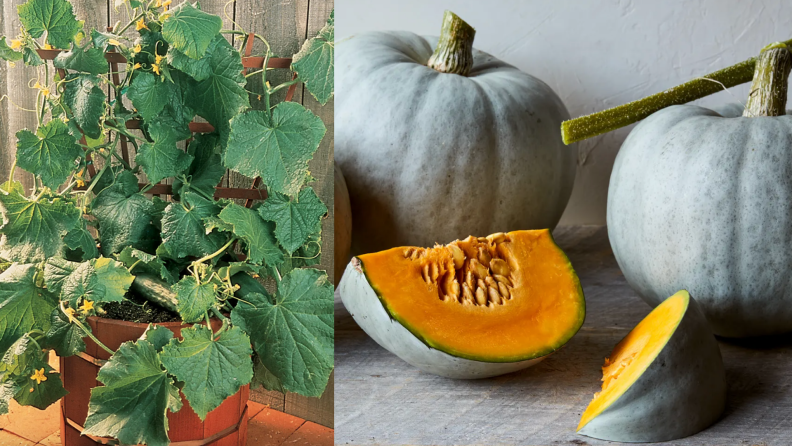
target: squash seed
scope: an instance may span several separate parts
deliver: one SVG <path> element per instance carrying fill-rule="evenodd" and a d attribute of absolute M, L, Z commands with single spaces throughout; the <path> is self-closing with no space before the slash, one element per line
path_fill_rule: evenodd
<path fill-rule="evenodd" d="M 460 288 L 459 284 L 455 278 L 449 287 L 448 291 L 448 295 L 452 297 L 453 299 L 458 301 L 460 294 Z"/>
<path fill-rule="evenodd" d="M 501 259 L 493 259 L 490 264 L 490 266 L 495 274 L 503 276 L 507 276 L 511 273 L 511 269 L 505 260 Z"/>
<path fill-rule="evenodd" d="M 492 244 L 499 244 L 508 241 L 507 239 L 507 235 L 502 232 L 498 232 L 500 233 L 495 233 L 490 235 L 486 237 Z"/>
<path fill-rule="evenodd" d="M 488 268 L 483 265 L 476 259 L 470 259 L 470 267 L 476 277 L 482 279 L 488 275 Z"/>
<path fill-rule="evenodd" d="M 409 248 L 404 251 L 404 257 L 406 258 L 410 258 L 413 253 L 414 249 L 413 248 Z"/>
<path fill-rule="evenodd" d="M 422 276 L 424 280 L 427 284 L 431 284 L 432 283 L 430 277 L 429 269 L 429 265 L 428 263 L 423 266 L 422 272 Z"/>
<path fill-rule="evenodd" d="M 455 244 L 447 245 L 451 253 L 453 260 L 455 269 L 460 269 L 464 266 L 464 262 L 466 257 L 464 251 Z"/>
<path fill-rule="evenodd" d="M 490 261 L 493 259 L 492 258 L 489 252 L 486 248 L 479 246 L 478 251 L 478 259 L 480 263 L 487 267 L 491 266 L 490 265 Z"/>
<path fill-rule="evenodd" d="M 507 286 L 512 286 L 512 283 L 509 278 L 502 275 L 496 274 L 494 274 L 494 279 L 499 283 L 501 283 Z"/>
<path fill-rule="evenodd" d="M 502 300 L 500 295 L 497 289 L 489 286 L 488 291 L 489 296 L 491 303 L 492 301 L 495 305 L 499 305 L 502 304 Z"/>
<path fill-rule="evenodd" d="M 486 237 L 477 237 L 477 241 L 481 243 L 488 243 L 488 241 Z"/>
<path fill-rule="evenodd" d="M 483 288 L 477 288 L 475 294 L 476 298 L 476 302 L 480 305 L 485 306 L 487 303 L 487 298 Z"/>
<path fill-rule="evenodd" d="M 473 275 L 472 271 L 468 270 L 465 277 L 465 282 L 470 289 L 472 290 L 474 287 L 474 282 Z"/>
<path fill-rule="evenodd" d="M 463 298 L 463 302 L 473 304 L 474 302 L 474 298 L 473 293 L 471 287 L 469 287 L 467 283 L 463 283 L 462 288 L 463 286 L 463 293 L 462 291 Z"/>
<path fill-rule="evenodd" d="M 487 287 L 485 283 L 482 279 L 478 279 L 477 282 L 477 288 L 479 288 L 486 289 Z"/>
<path fill-rule="evenodd" d="M 430 267 L 430 277 L 432 281 L 433 282 L 437 282 L 437 281 L 439 277 L 439 271 L 438 266 L 437 264 L 433 262 Z"/>
<path fill-rule="evenodd" d="M 504 283 L 500 282 L 499 282 L 497 286 L 501 295 L 506 299 L 510 299 L 511 298 L 509 289 L 508 288 Z"/>

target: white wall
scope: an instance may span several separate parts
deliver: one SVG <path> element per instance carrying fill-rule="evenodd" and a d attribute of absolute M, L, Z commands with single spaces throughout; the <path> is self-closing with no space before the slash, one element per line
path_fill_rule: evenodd
<path fill-rule="evenodd" d="M 774 41 L 792 39 L 792 0 L 747 1 L 743 0 L 530 0 L 517 1 L 497 0 L 482 1 L 419 0 L 336 0 L 336 40 L 368 30 L 408 30 L 421 34 L 438 35 L 443 9 L 451 9 L 477 29 L 475 46 L 547 82 L 562 97 L 573 118 L 637 99 L 756 55 L 763 46 Z M 608 181 L 616 153 L 631 127 L 580 142 L 577 178 L 573 195 L 560 224 L 604 224 Z M 699 100 L 703 106 L 738 101 L 744 103 L 748 84 Z"/>

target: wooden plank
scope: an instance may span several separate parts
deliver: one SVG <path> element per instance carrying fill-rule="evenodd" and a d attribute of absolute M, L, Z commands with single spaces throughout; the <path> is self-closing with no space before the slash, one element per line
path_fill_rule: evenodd
<path fill-rule="evenodd" d="M 332 101 L 322 107 L 301 85 L 297 90 L 303 93 L 298 96 L 303 104 L 320 117 L 327 127 L 327 133 L 309 165 L 310 172 L 316 180 L 311 186 L 329 209 L 329 217 L 323 221 L 322 260 L 319 267 L 328 272 L 331 281 L 334 275 L 333 260 L 334 237 L 333 226 L 334 180 L 333 159 L 334 147 L 333 143 L 334 131 L 334 106 Z M 331 376 L 328 388 L 322 398 L 309 398 L 294 394 L 286 394 L 286 408 L 287 412 L 329 427 L 334 427 L 334 376 Z M 303 41 L 314 36 L 325 24 L 334 6 L 333 0 L 309 0 L 306 34 L 300 41 L 300 47 Z M 299 51 L 299 47 L 289 50 Z"/>
<path fill-rule="evenodd" d="M 557 242 L 568 254 L 579 275 L 587 300 L 587 316 L 583 328 L 563 349 L 532 368 L 496 378 L 466 381 L 446 379 L 421 372 L 380 347 L 358 328 L 341 304 L 336 306 L 336 388 L 340 396 L 336 403 L 336 444 L 485 444 L 546 445 L 550 444 L 613 445 L 622 443 L 607 442 L 576 435 L 575 430 L 581 414 L 600 385 L 602 361 L 621 338 L 651 310 L 627 284 L 612 254 L 604 227 L 557 228 L 554 233 Z M 792 445 L 792 429 L 789 422 L 792 411 L 789 371 L 792 366 L 792 335 L 769 339 L 731 340 L 719 339 L 726 370 L 728 386 L 727 406 L 724 416 L 710 428 L 691 437 L 674 441 L 673 445 Z"/>
<path fill-rule="evenodd" d="M 38 77 L 44 78 L 44 68 L 26 67 L 20 60 L 14 68 L 8 69 L 4 84 L 9 98 L 3 101 L 7 113 L 6 120 L 2 123 L 6 129 L 2 142 L 10 154 L 2 156 L 3 163 L 13 162 L 15 156 L 16 140 L 15 132 L 25 128 L 35 131 L 37 127 L 37 121 L 35 113 L 21 110 L 17 107 L 33 110 L 36 108 L 36 90 L 28 87 L 30 81 Z M 17 6 L 25 2 L 25 0 L 3 0 L 3 14 L 4 18 L 2 30 L 4 35 L 13 38 L 19 34 L 20 24 L 17 12 Z M 33 185 L 33 176 L 18 167 L 15 171 L 15 179 L 21 181 L 26 190 L 30 191 Z M 9 174 L 10 163 L 7 167 L 0 171 L 0 176 L 5 179 Z"/>
<path fill-rule="evenodd" d="M 7 76 L 8 66 L 8 62 L 0 61 L 0 99 L 0 128 L 0 144 L 5 144 L 5 147 L 12 147 L 8 145 L 8 132 L 9 130 L 5 124 L 8 120 L 10 102 L 6 96 L 8 92 Z M 15 157 L 15 150 L 0 150 L 0 182 L 6 181 Z M 5 0 L 0 0 L 0 11 L 4 11 L 3 6 Z M 0 27 L 0 31 L 6 31 Z"/>

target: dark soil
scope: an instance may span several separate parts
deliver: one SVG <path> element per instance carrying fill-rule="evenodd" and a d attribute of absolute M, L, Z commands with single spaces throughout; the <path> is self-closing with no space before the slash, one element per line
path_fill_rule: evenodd
<path fill-rule="evenodd" d="M 182 320 L 177 313 L 175 313 L 160 307 L 146 300 L 135 293 L 129 292 L 124 300 L 120 302 L 113 302 L 102 305 L 106 313 L 99 316 L 105 318 L 132 322 L 145 323 L 178 322 Z"/>

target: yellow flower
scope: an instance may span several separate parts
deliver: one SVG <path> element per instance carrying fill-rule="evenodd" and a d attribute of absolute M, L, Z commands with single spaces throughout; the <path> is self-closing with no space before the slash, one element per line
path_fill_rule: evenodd
<path fill-rule="evenodd" d="M 166 9 L 164 10 L 168 10 L 168 6 L 172 3 L 172 0 L 167 0 L 163 2 L 162 3 L 162 7 Z"/>
<path fill-rule="evenodd" d="M 69 322 L 74 322 L 76 319 L 74 315 L 75 315 L 75 310 L 72 308 L 67 308 L 66 307 L 65 312 L 69 319 Z"/>
<path fill-rule="evenodd" d="M 112 38 L 108 40 L 108 43 L 112 45 L 117 46 L 121 45 L 121 43 L 117 40 Z"/>
<path fill-rule="evenodd" d="M 170 16 L 170 14 L 164 14 L 160 16 L 160 20 L 163 22 L 169 18 Z"/>
<path fill-rule="evenodd" d="M 77 178 L 76 181 L 77 187 L 83 187 L 85 184 L 84 180 L 80 178 Z"/>
<path fill-rule="evenodd" d="M 44 49 L 47 50 L 51 50 L 54 48 L 48 43 L 47 43 L 44 45 Z"/>
<path fill-rule="evenodd" d="M 157 64 L 153 64 L 152 67 L 153 71 L 158 75 L 160 74 L 160 68 Z"/>
<path fill-rule="evenodd" d="M 11 42 L 10 48 L 12 49 L 16 49 L 22 47 L 22 43 L 21 39 L 12 39 Z"/>
<path fill-rule="evenodd" d="M 44 96 L 49 96 L 50 92 L 48 88 L 44 87 L 40 89 L 42 90 L 41 91 Z"/>
<path fill-rule="evenodd" d="M 162 6 L 162 0 L 157 0 L 155 6 L 155 8 L 158 8 Z"/>
<path fill-rule="evenodd" d="M 83 314 L 87 314 L 92 310 L 94 309 L 94 302 L 90 301 L 86 299 L 87 300 L 84 300 L 83 304 L 80 308 L 80 309 Z"/>
<path fill-rule="evenodd" d="M 140 63 L 135 63 L 132 68 L 133 70 L 138 69 L 142 68 Z"/>
<path fill-rule="evenodd" d="M 64 115 L 62 119 L 64 123 L 68 123 L 69 121 L 69 119 L 65 116 Z"/>
<path fill-rule="evenodd" d="M 140 18 L 136 23 L 136 30 L 140 31 L 142 29 L 149 29 L 146 24 L 144 20 L 144 18 Z"/>
<path fill-rule="evenodd" d="M 47 377 L 45 375 L 45 369 L 43 368 L 39 370 L 36 370 L 34 374 L 31 376 L 31 380 L 36 380 L 37 384 L 41 384 L 41 382 L 47 381 Z"/>
<path fill-rule="evenodd" d="M 141 45 L 139 44 L 137 44 L 132 50 L 133 53 L 139 53 L 142 49 Z"/>
<path fill-rule="evenodd" d="M 164 58 L 164 56 L 158 55 L 156 55 L 155 58 L 155 64 L 159 65 Z"/>

